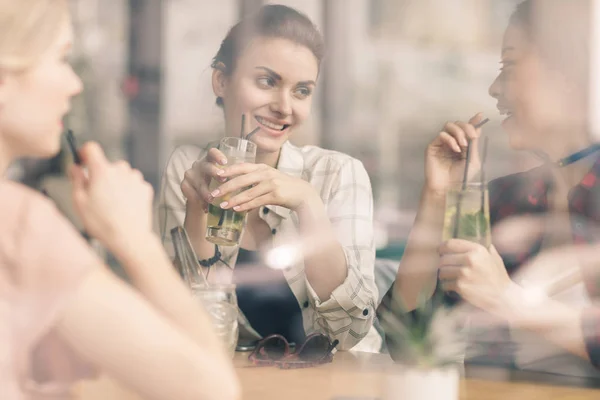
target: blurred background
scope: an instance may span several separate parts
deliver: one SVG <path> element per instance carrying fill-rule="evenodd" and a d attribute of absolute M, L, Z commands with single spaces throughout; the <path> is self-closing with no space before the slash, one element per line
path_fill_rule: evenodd
<path fill-rule="evenodd" d="M 502 36 L 510 14 L 519 0 L 280 0 L 275 3 L 292 6 L 307 14 L 325 35 L 328 51 L 321 73 L 312 118 L 292 139 L 297 144 L 313 144 L 349 153 L 362 161 L 369 172 L 374 189 L 379 249 L 392 248 L 403 243 L 413 219 L 422 184 L 425 147 L 447 120 L 467 120 L 479 110 L 492 120 L 483 130 L 490 138 L 488 176 L 492 178 L 525 168 L 530 161 L 526 156 L 509 152 L 494 100 L 488 94 L 488 88 L 498 73 Z M 251 0 L 72 0 L 77 39 L 73 62 L 85 85 L 85 92 L 77 98 L 68 123 L 80 140 L 97 139 L 113 158 L 127 158 L 158 189 L 162 170 L 173 147 L 185 143 L 205 143 L 220 136 L 223 130 L 221 110 L 215 105 L 211 85 L 211 61 L 227 31 L 240 17 L 271 1 Z"/>

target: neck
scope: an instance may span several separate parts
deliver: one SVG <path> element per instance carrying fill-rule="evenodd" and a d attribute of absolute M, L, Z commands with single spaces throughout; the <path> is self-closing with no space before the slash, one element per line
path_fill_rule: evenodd
<path fill-rule="evenodd" d="M 551 168 L 552 174 L 557 184 L 569 189 L 579 184 L 587 173 L 589 172 L 597 158 L 597 154 L 596 157 L 592 156 L 586 158 L 569 165 L 563 167 L 559 167 L 554 164 Z"/>
<path fill-rule="evenodd" d="M 4 177 L 10 164 L 12 163 L 13 159 L 8 153 L 5 149 L 5 148 L 0 142 L 0 178 Z"/>
<path fill-rule="evenodd" d="M 577 132 L 564 132 L 561 136 L 562 140 L 548 140 L 548 143 L 543 150 L 554 163 L 551 168 L 553 176 L 556 181 L 556 183 L 567 188 L 571 188 L 579 184 L 585 175 L 587 174 L 597 158 L 597 154 L 589 156 L 565 166 L 561 167 L 555 164 L 558 161 L 590 146 L 593 142 L 587 133 L 577 134 Z"/>
<path fill-rule="evenodd" d="M 259 164 L 264 164 L 276 169 L 281 151 L 282 150 L 275 152 L 257 152 L 256 159 L 256 163 Z"/>
<path fill-rule="evenodd" d="M 548 140 L 546 140 L 541 149 L 550 159 L 555 162 L 561 159 L 590 146 L 593 142 L 590 137 L 587 131 L 582 131 L 566 130 L 566 131 L 555 133 L 557 134 L 548 135 Z"/>

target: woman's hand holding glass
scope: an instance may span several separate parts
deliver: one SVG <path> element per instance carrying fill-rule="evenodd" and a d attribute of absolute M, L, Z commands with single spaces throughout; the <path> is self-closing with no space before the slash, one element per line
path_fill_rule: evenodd
<path fill-rule="evenodd" d="M 208 204 L 214 200 L 209 189 L 210 182 L 214 178 L 223 182 L 226 180 L 223 176 L 224 171 L 223 166 L 227 164 L 227 160 L 224 154 L 216 148 L 211 148 L 207 153 L 205 157 L 195 162 L 190 169 L 185 172 L 184 178 L 181 184 L 181 189 L 188 202 L 192 202 L 193 204 L 208 213 Z"/>
<path fill-rule="evenodd" d="M 312 186 L 306 181 L 286 174 L 265 164 L 255 164 L 243 163 L 226 167 L 220 177 L 229 180 L 209 194 L 214 198 L 223 196 L 243 188 L 249 188 L 219 205 L 224 209 L 232 208 L 236 211 L 248 211 L 266 205 L 275 205 L 284 207 L 294 211 L 306 203 L 311 197 L 316 194 Z"/>
<path fill-rule="evenodd" d="M 475 306 L 487 311 L 492 312 L 503 306 L 502 301 L 511 282 L 501 257 L 493 245 L 488 249 L 480 244 L 465 240 L 457 239 L 452 239 L 442 244 L 439 249 L 440 258 L 439 273 L 439 278 L 442 290 L 446 292 L 456 292 L 466 301 Z"/>

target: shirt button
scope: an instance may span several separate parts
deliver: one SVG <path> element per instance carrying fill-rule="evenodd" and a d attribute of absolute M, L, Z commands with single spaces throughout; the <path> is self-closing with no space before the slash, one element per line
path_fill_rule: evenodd
<path fill-rule="evenodd" d="M 369 314 L 369 310 L 368 309 L 364 309 L 362 313 L 364 315 L 362 316 L 367 316 Z"/>
<path fill-rule="evenodd" d="M 272 229 L 271 233 L 274 235 L 276 234 L 277 230 L 276 229 Z"/>
<path fill-rule="evenodd" d="M 306 300 L 303 304 L 303 308 L 308 308 L 309 304 L 308 300 L 307 302 Z"/>
<path fill-rule="evenodd" d="M 269 209 L 265 207 L 263 209 L 263 214 L 265 214 L 265 215 L 269 213 Z"/>

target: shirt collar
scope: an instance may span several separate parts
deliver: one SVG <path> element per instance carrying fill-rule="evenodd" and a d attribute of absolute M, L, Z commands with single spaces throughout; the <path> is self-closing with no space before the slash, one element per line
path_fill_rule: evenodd
<path fill-rule="evenodd" d="M 575 209 L 582 212 L 583 203 L 591 200 L 589 197 L 591 194 L 593 198 L 599 194 L 600 190 L 600 156 L 598 156 L 589 171 L 576 186 L 572 188 L 569 194 L 569 203 L 572 203 L 576 198 L 578 203 L 582 203 Z M 547 195 L 553 184 L 551 173 L 547 166 L 542 166 L 535 171 L 532 175 L 532 180 L 528 182 L 529 189 L 527 195 L 527 200 L 533 207 L 537 206 L 545 209 L 547 206 Z"/>
<path fill-rule="evenodd" d="M 292 144 L 287 140 L 282 146 L 278 163 L 277 170 L 297 178 L 301 178 L 304 170 L 304 159 L 300 149 Z M 290 215 L 292 211 L 284 207 L 269 205 L 265 207 L 282 218 L 287 219 Z"/>

